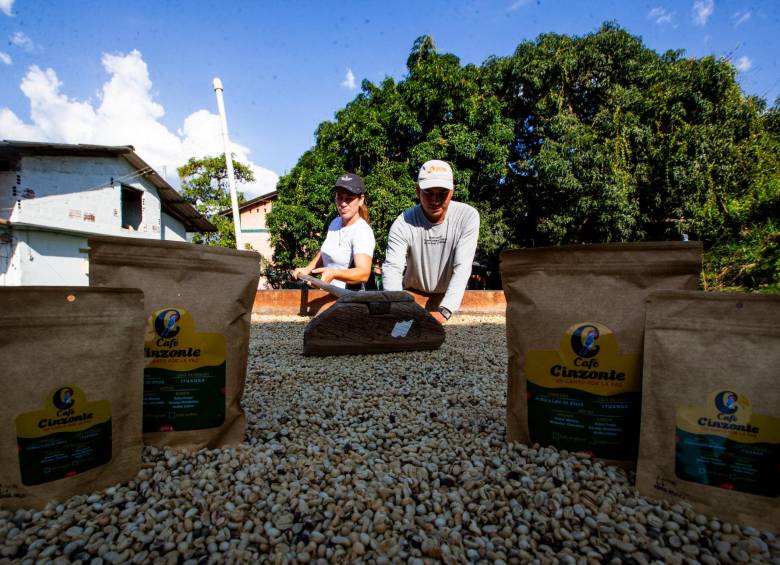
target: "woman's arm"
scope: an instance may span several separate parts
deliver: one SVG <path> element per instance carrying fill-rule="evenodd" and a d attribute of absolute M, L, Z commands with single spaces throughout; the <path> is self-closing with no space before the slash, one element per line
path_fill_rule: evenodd
<path fill-rule="evenodd" d="M 345 269 L 323 268 L 314 268 L 311 272 L 317 274 L 321 274 L 321 281 L 328 283 L 335 279 L 350 284 L 359 284 L 367 281 L 371 271 L 371 256 L 362 253 L 358 253 L 353 256 L 354 267 Z"/>

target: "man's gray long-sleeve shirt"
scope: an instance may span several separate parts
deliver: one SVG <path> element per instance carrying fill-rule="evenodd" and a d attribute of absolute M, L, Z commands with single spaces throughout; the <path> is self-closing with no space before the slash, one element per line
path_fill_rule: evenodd
<path fill-rule="evenodd" d="M 472 207 L 463 203 L 451 201 L 442 224 L 433 224 L 426 218 L 420 205 L 404 211 L 394 222 L 389 232 L 386 259 L 382 266 L 383 288 L 389 290 L 415 289 L 430 293 L 445 293 L 439 304 L 454 313 L 459 308 L 470 276 L 479 234 L 479 213 Z"/>

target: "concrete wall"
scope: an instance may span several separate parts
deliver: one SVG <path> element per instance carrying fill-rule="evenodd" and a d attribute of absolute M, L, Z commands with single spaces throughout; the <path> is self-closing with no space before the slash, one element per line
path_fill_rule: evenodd
<path fill-rule="evenodd" d="M 155 187 L 136 174 L 129 163 L 121 157 L 79 157 L 25 156 L 22 160 L 20 172 L 0 176 L 0 206 L 5 208 L 12 202 L 9 220 L 14 223 L 60 229 L 60 230 L 120 236 L 162 238 L 160 201 Z M 121 224 L 121 193 L 123 184 L 142 192 L 142 220 L 138 230 L 123 228 Z M 182 229 L 181 238 L 186 237 Z"/>
<path fill-rule="evenodd" d="M 255 251 L 259 252 L 266 260 L 271 261 L 273 254 L 273 248 L 270 242 L 270 234 L 267 228 L 266 221 L 267 213 L 271 211 L 272 207 L 272 201 L 267 201 L 258 205 L 240 212 L 241 228 L 245 243 L 249 243 Z"/>
<path fill-rule="evenodd" d="M 87 247 L 87 237 L 65 235 L 60 233 L 37 231 L 19 231 L 15 233 L 18 240 L 16 251 L 21 273 L 20 285 L 44 285 L 89 286 L 88 271 L 88 255 L 79 251 Z"/>
<path fill-rule="evenodd" d="M 21 175 L 14 171 L 0 171 L 0 220 L 9 221 L 14 210 L 17 205 L 17 198 L 21 198 L 20 189 L 17 189 Z"/>
<path fill-rule="evenodd" d="M 240 215 L 241 227 L 244 243 L 251 245 L 251 248 L 261 254 L 264 259 L 270 262 L 273 256 L 273 247 L 270 241 L 270 234 L 267 228 L 266 221 L 267 213 L 271 211 L 274 200 L 270 200 L 241 211 Z M 271 289 L 266 277 L 261 276 L 258 285 L 258 289 Z"/>
<path fill-rule="evenodd" d="M 13 236 L 12 231 L 6 227 L 0 226 L 0 286 L 17 286 L 21 284 L 21 270 L 19 266 L 19 257 L 16 253 L 17 241 Z"/>
<path fill-rule="evenodd" d="M 179 241 L 186 241 L 186 229 L 182 223 L 164 212 L 161 213 L 162 235 L 162 240 Z"/>
<path fill-rule="evenodd" d="M 314 316 L 333 305 L 336 299 L 333 295 L 318 289 L 307 289 L 260 290 L 256 293 L 252 314 L 257 315 L 293 315 Z M 481 314 L 504 315 L 506 310 L 506 303 L 503 291 L 466 290 L 459 312 L 466 314 Z M 409 292 L 419 305 L 431 311 L 436 311 L 441 296 L 424 296 L 413 292 Z"/>

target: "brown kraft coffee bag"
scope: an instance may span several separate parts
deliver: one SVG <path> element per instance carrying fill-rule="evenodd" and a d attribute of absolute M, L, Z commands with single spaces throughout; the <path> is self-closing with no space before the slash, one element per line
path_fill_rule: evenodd
<path fill-rule="evenodd" d="M 511 441 L 552 445 L 567 451 L 584 451 L 617 464 L 633 466 L 637 457 L 641 400 L 641 364 L 645 298 L 656 289 L 696 289 L 701 268 L 702 245 L 694 242 L 661 242 L 565 246 L 507 251 L 501 255 L 501 272 L 507 304 L 506 320 L 508 357 L 507 437 Z"/>
<path fill-rule="evenodd" d="M 141 417 L 143 360 L 143 293 L 135 289 L 102 289 L 50 287 L 0 287 L 0 385 L 3 390 L 3 409 L 0 423 L 0 506 L 4 508 L 41 508 L 52 500 L 64 500 L 76 494 L 90 492 L 132 479 L 140 469 L 142 445 Z"/>
<path fill-rule="evenodd" d="M 131 286 L 140 288 L 145 292 L 146 321 L 143 415 L 144 440 L 146 444 L 196 449 L 241 443 L 245 432 L 245 418 L 240 404 L 243 393 L 247 364 L 251 313 L 259 277 L 259 253 L 175 242 L 138 239 L 94 237 L 89 239 L 90 286 Z"/>
<path fill-rule="evenodd" d="M 723 519 L 777 531 L 780 526 L 780 325 L 780 296 L 693 292 L 659 292 L 651 295 L 647 303 L 641 438 L 637 475 L 637 489 L 645 496 L 673 501 L 686 498 L 701 512 Z"/>

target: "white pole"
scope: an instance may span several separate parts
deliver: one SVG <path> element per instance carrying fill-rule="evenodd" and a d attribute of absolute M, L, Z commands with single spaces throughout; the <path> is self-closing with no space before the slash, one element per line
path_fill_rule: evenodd
<path fill-rule="evenodd" d="M 216 94 L 217 102 L 221 125 L 228 178 L 229 188 L 231 197 L 233 217 L 235 229 L 236 245 L 238 250 L 244 249 L 241 230 L 237 195 L 236 191 L 233 165 L 225 111 L 223 97 L 223 86 L 219 78 L 213 78 L 213 87 Z"/>

